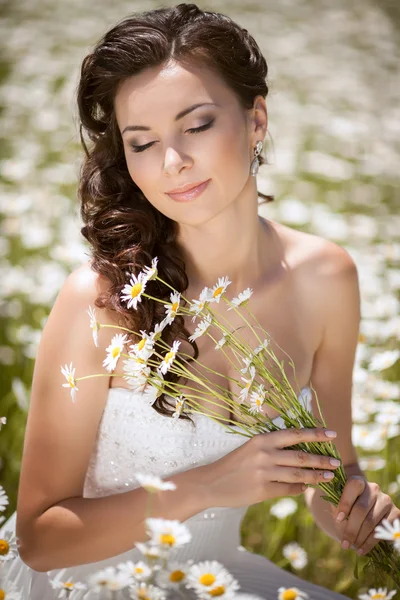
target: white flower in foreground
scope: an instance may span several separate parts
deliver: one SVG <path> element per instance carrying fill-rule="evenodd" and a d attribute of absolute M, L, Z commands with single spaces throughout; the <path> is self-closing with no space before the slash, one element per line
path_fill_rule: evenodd
<path fill-rule="evenodd" d="M 250 407 L 249 412 L 253 414 L 258 413 L 262 413 L 262 406 L 264 403 L 266 396 L 266 391 L 263 384 L 257 386 L 257 389 L 250 393 Z"/>
<path fill-rule="evenodd" d="M 167 318 L 164 318 L 161 322 L 156 324 L 154 328 L 153 332 L 151 332 L 150 336 L 153 342 L 156 341 L 161 338 L 162 333 L 165 328 L 169 323 Z"/>
<path fill-rule="evenodd" d="M 151 584 L 147 584 L 144 582 L 134 582 L 130 588 L 129 593 L 130 597 L 134 600 L 166 600 L 166 592 L 158 587 Z"/>
<path fill-rule="evenodd" d="M 89 313 L 90 321 L 90 328 L 92 329 L 92 333 L 95 346 L 99 348 L 98 334 L 99 328 L 100 330 L 100 325 L 96 318 L 95 309 L 91 305 L 87 311 L 88 315 Z"/>
<path fill-rule="evenodd" d="M 155 579 L 157 584 L 162 588 L 176 589 L 185 584 L 188 571 L 194 561 L 191 559 L 186 562 L 172 561 L 168 563 L 167 567 L 157 572 Z"/>
<path fill-rule="evenodd" d="M 21 593 L 18 589 L 14 583 L 6 581 L 0 580 L 0 598 L 3 598 L 7 600 L 23 600 Z"/>
<path fill-rule="evenodd" d="M 214 287 L 210 289 L 210 302 L 215 302 L 219 303 L 220 300 L 222 296 L 225 292 L 227 288 L 231 283 L 231 282 L 227 276 L 223 278 L 219 278 L 217 283 Z"/>
<path fill-rule="evenodd" d="M 168 549 L 167 551 L 159 546 L 158 546 L 151 542 L 146 542 L 144 543 L 138 542 L 134 544 L 138 550 L 149 560 L 155 560 L 164 557 L 168 556 Z"/>
<path fill-rule="evenodd" d="M 144 581 L 148 579 L 152 574 L 152 569 L 143 561 L 134 562 L 130 560 L 123 563 L 117 565 L 118 570 L 128 576 L 133 578 L 137 581 Z"/>
<path fill-rule="evenodd" d="M 150 406 L 152 406 L 156 400 L 161 394 L 162 393 L 158 388 L 153 385 L 149 383 L 148 383 L 144 389 L 142 393 L 142 399 Z"/>
<path fill-rule="evenodd" d="M 136 473 L 135 476 L 139 483 L 141 487 L 145 488 L 149 493 L 154 493 L 158 491 L 171 490 L 175 490 L 176 486 L 173 482 L 163 481 L 160 477 L 153 475 L 138 473 Z"/>
<path fill-rule="evenodd" d="M 3 533 L 3 538 L 0 537 L 0 568 L 1 566 L 1 562 L 6 562 L 14 559 L 18 554 L 16 539 L 14 533 L 10 530 L 8 530 Z"/>
<path fill-rule="evenodd" d="M 126 373 L 122 376 L 128 383 L 129 387 L 136 392 L 143 392 L 146 388 L 151 371 L 150 367 L 145 364 L 141 364 L 134 358 L 130 358 L 123 361 L 123 371 Z"/>
<path fill-rule="evenodd" d="M 133 583 L 133 577 L 127 575 L 126 573 L 118 572 L 115 567 L 107 567 L 104 569 L 100 570 L 93 574 L 88 579 L 89 588 L 93 591 L 100 592 L 105 589 L 112 591 L 116 591 L 124 589 Z"/>
<path fill-rule="evenodd" d="M 76 398 L 76 391 L 80 391 L 76 384 L 75 373 L 75 368 L 72 368 L 72 361 L 69 366 L 67 365 L 64 367 L 61 366 L 61 371 L 67 380 L 68 383 L 61 385 L 64 387 L 70 388 L 71 397 L 74 402 Z"/>
<path fill-rule="evenodd" d="M 6 424 L 7 422 L 7 418 L 5 417 L 0 417 L 0 431 L 2 427 L 2 426 Z"/>
<path fill-rule="evenodd" d="M 199 316 L 210 301 L 211 291 L 208 287 L 204 287 L 200 294 L 199 299 L 193 299 L 189 309 L 189 313 L 194 313 L 194 317 L 192 319 L 192 323 Z"/>
<path fill-rule="evenodd" d="M 296 501 L 291 498 L 283 498 L 277 502 L 270 507 L 270 513 L 278 519 L 282 519 L 295 513 L 298 509 L 298 505 Z"/>
<path fill-rule="evenodd" d="M 380 588 L 376 589 L 374 588 L 370 588 L 367 593 L 359 594 L 358 597 L 361 600 L 390 600 L 396 594 L 396 590 L 393 590 L 387 593 L 387 588 Z"/>
<path fill-rule="evenodd" d="M 241 377 L 241 379 L 245 382 L 245 386 L 241 389 L 239 396 L 241 402 L 245 401 L 247 399 L 249 392 L 254 380 L 256 373 L 256 371 L 254 365 L 251 365 L 249 369 L 250 374 L 250 378 Z"/>
<path fill-rule="evenodd" d="M 231 301 L 231 303 L 235 306 L 231 306 L 227 309 L 231 311 L 234 307 L 236 308 L 242 305 L 245 306 L 253 293 L 253 291 L 251 288 L 247 288 L 242 292 L 240 292 L 238 296 Z"/>
<path fill-rule="evenodd" d="M 160 518 L 147 518 L 146 520 L 147 532 L 151 538 L 150 543 L 157 545 L 161 547 L 170 549 L 179 547 L 187 543 L 191 540 L 192 536 L 187 526 L 177 520 L 168 520 Z"/>
<path fill-rule="evenodd" d="M 245 357 L 241 359 L 243 360 L 245 366 L 241 369 L 240 368 L 240 372 L 243 374 L 246 374 L 250 367 L 253 361 L 253 357 L 251 355 L 250 359 L 249 357 Z"/>
<path fill-rule="evenodd" d="M 210 597 L 231 598 L 240 587 L 238 583 L 222 564 L 215 560 L 207 560 L 198 563 L 191 566 L 187 574 L 186 587 L 193 589 L 202 597 Z"/>
<path fill-rule="evenodd" d="M 68 579 L 64 580 L 63 577 L 63 573 L 55 578 L 49 580 L 50 586 L 51 584 L 52 589 L 65 590 L 71 593 L 76 590 L 76 591 L 81 590 L 87 590 L 87 585 L 83 583 L 79 582 L 73 582 L 72 579 Z M 70 595 L 68 593 L 68 598 Z M 65 572 L 65 569 L 62 570 Z"/>
<path fill-rule="evenodd" d="M 151 267 L 146 266 L 143 270 L 144 279 L 148 281 L 155 279 L 156 279 L 158 272 L 157 267 L 158 261 L 158 257 L 156 257 L 152 259 Z"/>
<path fill-rule="evenodd" d="M 180 305 L 180 301 L 181 295 L 177 292 L 172 292 L 170 296 L 171 304 L 164 304 L 164 308 L 166 309 L 166 315 L 165 319 L 167 324 L 171 324 L 175 318 L 177 314 Z"/>
<path fill-rule="evenodd" d="M 308 598 L 309 596 L 307 593 L 295 587 L 289 588 L 282 587 L 278 588 L 278 600 L 300 600 L 303 598 Z"/>
<path fill-rule="evenodd" d="M 0 511 L 2 512 L 4 511 L 6 506 L 9 504 L 9 500 L 5 491 L 3 487 L 0 484 Z"/>
<path fill-rule="evenodd" d="M 305 550 L 296 542 L 292 542 L 284 546 L 282 550 L 283 554 L 290 562 L 292 567 L 296 569 L 301 569 L 305 567 L 308 563 L 307 554 Z"/>
<path fill-rule="evenodd" d="M 175 340 L 172 346 L 168 352 L 166 353 L 160 366 L 159 365 L 159 370 L 162 374 L 166 374 L 167 372 L 171 367 L 176 357 L 176 354 L 178 350 L 181 343 L 180 341 Z"/>
<path fill-rule="evenodd" d="M 181 395 L 180 397 L 176 399 L 175 407 L 175 411 L 172 415 L 172 417 L 176 419 L 177 418 L 180 416 L 183 410 L 185 403 L 186 399 Z"/>
<path fill-rule="evenodd" d="M 111 344 L 105 349 L 108 354 L 106 358 L 102 364 L 106 368 L 108 372 L 112 372 L 115 368 L 124 346 L 127 341 L 127 337 L 126 334 L 116 334 L 112 339 Z"/>
<path fill-rule="evenodd" d="M 200 322 L 196 328 L 195 331 L 189 338 L 190 341 L 193 341 L 207 332 L 212 322 L 212 318 L 211 315 L 206 315 L 206 317 L 201 321 Z"/>
<path fill-rule="evenodd" d="M 369 369 L 372 371 L 381 371 L 386 369 L 390 367 L 397 362 L 400 357 L 400 350 L 396 349 L 394 350 L 390 350 L 379 353 L 374 355 L 369 365 Z"/>
<path fill-rule="evenodd" d="M 144 293 L 147 281 L 142 271 L 138 276 L 132 275 L 129 284 L 125 284 L 125 285 L 121 293 L 121 299 L 128 302 L 127 307 L 128 309 L 132 307 L 136 310 L 138 302 L 140 302 L 143 293 Z"/>
<path fill-rule="evenodd" d="M 264 341 L 258 346 L 254 349 L 254 354 L 258 354 L 264 350 L 266 350 L 269 344 L 269 340 L 268 339 L 264 339 Z"/>
<path fill-rule="evenodd" d="M 220 340 L 219 340 L 215 346 L 215 349 L 218 350 L 220 349 L 227 343 L 228 337 L 226 334 L 223 334 L 223 335 Z"/>
<path fill-rule="evenodd" d="M 391 524 L 388 519 L 383 519 L 380 525 L 377 526 L 374 531 L 375 535 L 373 536 L 377 539 L 381 539 L 386 540 L 393 542 L 396 550 L 400 552 L 400 519 L 398 518 Z"/>

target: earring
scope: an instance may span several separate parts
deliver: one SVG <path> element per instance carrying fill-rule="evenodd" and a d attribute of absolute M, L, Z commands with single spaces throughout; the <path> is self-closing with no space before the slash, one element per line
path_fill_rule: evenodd
<path fill-rule="evenodd" d="M 261 140 L 259 141 L 258 141 L 255 148 L 254 149 L 254 158 L 251 164 L 250 171 L 251 175 L 255 176 L 257 174 L 259 167 L 260 163 L 258 157 L 258 156 L 261 152 L 263 146 L 263 142 Z"/>

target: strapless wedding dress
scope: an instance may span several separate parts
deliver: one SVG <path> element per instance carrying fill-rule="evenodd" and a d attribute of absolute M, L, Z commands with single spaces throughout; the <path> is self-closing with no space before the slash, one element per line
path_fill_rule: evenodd
<path fill-rule="evenodd" d="M 195 428 L 188 420 L 174 419 L 159 414 L 149 405 L 141 394 L 125 388 L 110 388 L 85 479 L 83 497 L 98 497 L 122 493 L 139 486 L 134 474 L 140 472 L 161 476 L 164 480 L 175 473 L 213 462 L 246 442 L 248 438 L 228 432 L 223 425 L 206 416 L 192 413 Z M 237 578 L 242 592 L 255 594 L 268 600 L 276 600 L 278 587 L 297 587 L 310 594 L 310 600 L 343 600 L 345 596 L 308 582 L 278 567 L 265 557 L 247 551 L 241 546 L 240 531 L 241 521 L 248 508 L 211 507 L 184 521 L 192 533 L 192 541 L 175 551 L 176 560 L 218 560 Z M 32 570 L 17 556 L 12 562 L 8 572 L 9 579 L 15 583 L 22 593 L 22 600 L 54 600 L 60 591 L 52 589 L 49 581 L 61 571 L 54 570 L 43 573 Z M 129 560 L 137 561 L 143 558 L 138 549 L 134 549 L 105 560 L 65 569 L 63 579 L 70 577 L 75 581 L 84 581 L 91 574 L 103 568 Z M 6 530 L 15 531 L 16 512 L 0 529 L 0 539 Z"/>

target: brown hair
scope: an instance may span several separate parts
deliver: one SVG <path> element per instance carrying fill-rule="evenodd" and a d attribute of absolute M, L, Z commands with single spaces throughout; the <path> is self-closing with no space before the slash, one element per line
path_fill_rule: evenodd
<path fill-rule="evenodd" d="M 182 294 L 189 286 L 184 261 L 176 241 L 178 225 L 151 205 L 132 179 L 127 168 L 121 135 L 116 121 L 113 104 L 118 87 L 124 80 L 150 67 L 159 66 L 172 60 L 184 66 L 195 63 L 212 69 L 219 74 L 235 94 L 244 109 L 251 109 L 256 95 L 268 96 L 266 78 L 268 69 L 266 61 L 252 36 L 227 16 L 216 12 L 203 11 L 194 4 L 183 3 L 173 7 L 156 9 L 128 16 L 111 28 L 98 42 L 92 52 L 83 59 L 77 93 L 81 141 L 86 154 L 81 168 L 78 194 L 81 204 L 82 234 L 92 247 L 92 269 L 107 278 L 111 284 L 106 292 L 98 296 L 95 305 L 116 311 L 130 329 L 151 331 L 165 316 L 163 305 L 146 298 L 139 302 L 136 311 L 128 310 L 119 296 L 129 273 L 137 274 L 157 256 L 160 277 Z M 189 334 L 182 316 L 177 316 L 173 323 L 164 329 L 162 339 L 170 344 L 177 338 L 191 344 L 196 359 L 198 355 L 197 345 L 188 341 Z M 148 283 L 150 294 L 169 301 L 170 289 L 157 281 Z M 163 393 L 152 406 L 160 413 L 171 416 L 172 411 Z M 165 381 L 177 382 L 178 377 L 168 372 Z M 83 130 L 92 142 L 89 150 L 83 138 Z M 258 193 L 266 201 L 273 201 L 273 197 Z M 260 154 L 260 164 L 267 162 Z"/>

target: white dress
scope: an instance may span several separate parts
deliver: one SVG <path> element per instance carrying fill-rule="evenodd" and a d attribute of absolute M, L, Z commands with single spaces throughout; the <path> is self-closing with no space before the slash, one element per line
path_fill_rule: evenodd
<path fill-rule="evenodd" d="M 203 415 L 191 413 L 195 428 L 190 421 L 180 419 L 176 420 L 158 413 L 146 402 L 141 394 L 124 388 L 111 388 L 98 430 L 96 441 L 85 478 L 84 497 L 98 497 L 122 493 L 138 486 L 134 473 L 139 472 L 148 473 L 167 478 L 175 473 L 215 461 L 246 442 L 248 438 L 228 432 L 224 426 Z M 184 521 L 192 533 L 192 541 L 175 551 L 175 560 L 186 560 L 191 558 L 195 561 L 213 559 L 220 561 L 239 581 L 241 593 L 252 593 L 268 600 L 276 600 L 278 587 L 297 587 L 310 594 L 310 600 L 343 600 L 345 596 L 306 581 L 278 567 L 265 557 L 247 551 L 241 546 L 240 525 L 247 508 L 211 507 Z M 51 600 L 58 597 L 59 590 L 53 590 L 49 583 L 60 571 L 54 570 L 43 573 L 32 570 L 17 556 L 12 562 L 8 573 L 9 579 L 15 583 L 22 593 L 22 600 Z M 75 581 L 85 582 L 87 576 L 103 568 L 129 560 L 137 561 L 144 558 L 137 548 L 105 560 L 65 569 L 63 579 L 70 577 Z M 6 530 L 15 531 L 16 512 L 0 529 L 0 539 Z"/>

